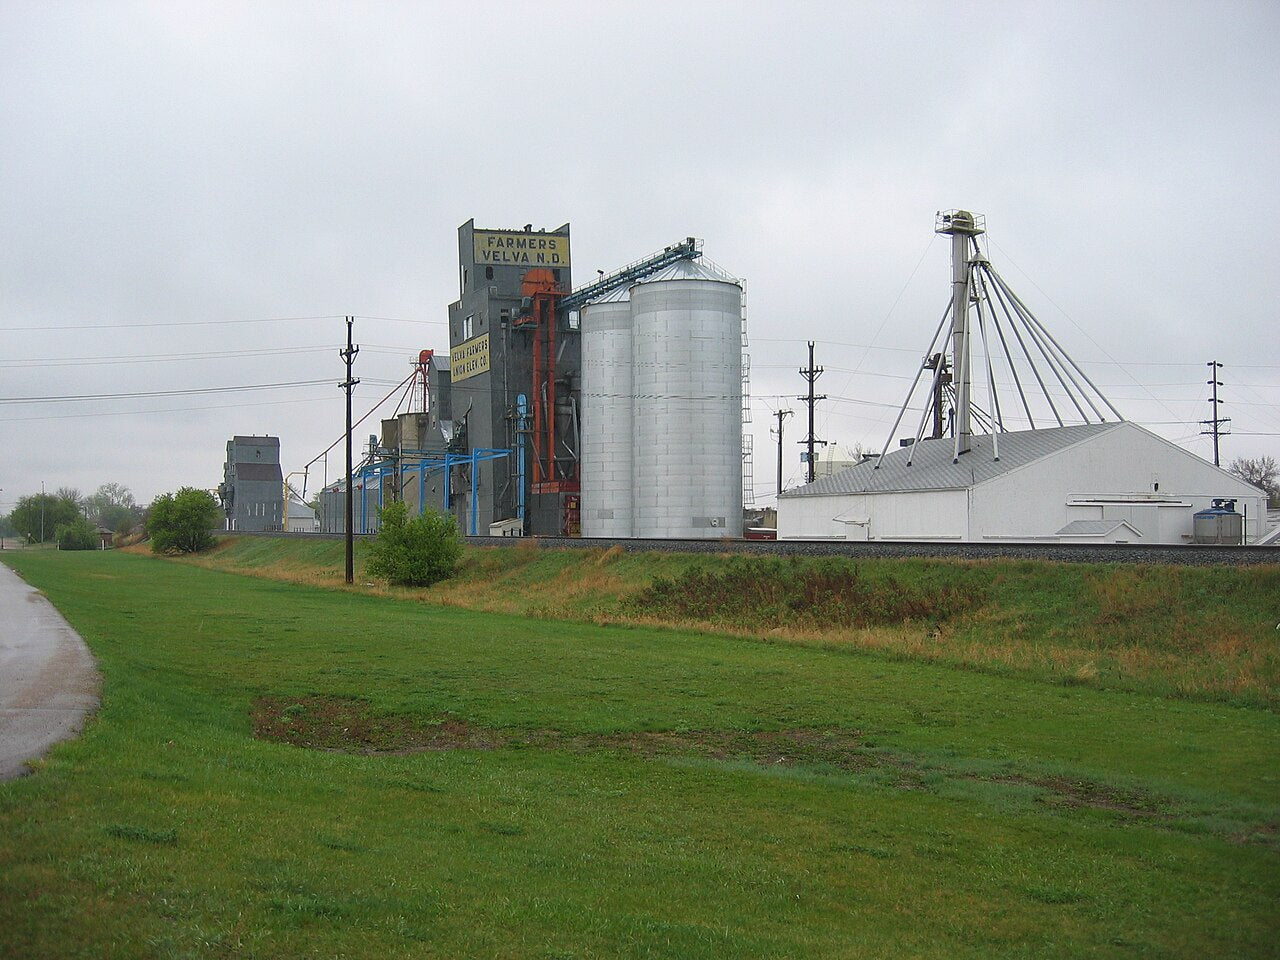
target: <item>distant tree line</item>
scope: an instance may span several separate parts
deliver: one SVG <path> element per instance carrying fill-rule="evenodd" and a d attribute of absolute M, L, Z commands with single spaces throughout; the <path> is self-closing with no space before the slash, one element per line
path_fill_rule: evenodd
<path fill-rule="evenodd" d="M 99 545 L 102 530 L 121 538 L 144 529 L 156 552 L 168 553 L 191 552 L 206 549 L 213 544 L 212 532 L 220 525 L 222 513 L 217 501 L 206 491 L 190 487 L 156 497 L 149 506 L 140 507 L 129 488 L 116 482 L 101 485 L 93 495 L 85 496 L 78 489 L 64 487 L 52 492 L 21 496 L 11 514 L 0 516 L 0 536 L 17 537 L 30 544 L 56 542 L 61 550 L 96 549 Z"/>
<path fill-rule="evenodd" d="M 92 549 L 98 545 L 98 528 L 104 528 L 115 534 L 126 535 L 143 523 L 146 511 L 139 507 L 128 487 L 117 483 L 109 483 L 101 485 L 94 494 L 85 496 L 77 488 L 63 487 L 52 493 L 41 493 L 20 497 L 11 513 L 0 518 L 0 535 L 18 537 L 31 544 L 56 542 L 64 549 Z"/>

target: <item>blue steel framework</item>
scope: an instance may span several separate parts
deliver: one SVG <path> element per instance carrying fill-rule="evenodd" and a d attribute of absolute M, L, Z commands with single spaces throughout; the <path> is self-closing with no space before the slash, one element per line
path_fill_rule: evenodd
<path fill-rule="evenodd" d="M 451 468 L 465 464 L 471 465 L 473 478 L 478 464 L 511 456 L 511 449 L 476 448 L 467 453 L 442 453 L 437 451 L 403 450 L 399 469 L 399 481 L 402 490 L 406 474 L 418 473 L 419 513 L 425 509 L 425 479 L 428 471 L 440 469 L 444 471 L 444 501 L 447 506 L 451 499 Z M 397 471 L 396 460 L 381 460 L 361 465 L 356 475 L 361 482 L 360 502 L 361 512 L 360 529 L 368 531 L 369 481 L 374 480 L 377 485 L 377 508 L 383 507 L 383 479 Z M 478 497 L 472 496 L 468 536 L 478 536 Z M 414 462 L 403 462 L 412 457 Z"/>

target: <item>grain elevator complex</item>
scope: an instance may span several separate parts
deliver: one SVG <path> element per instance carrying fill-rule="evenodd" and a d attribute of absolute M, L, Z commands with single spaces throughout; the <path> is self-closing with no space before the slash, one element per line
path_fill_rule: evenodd
<path fill-rule="evenodd" d="M 353 478 L 354 530 L 375 531 L 377 508 L 392 498 L 452 515 L 466 534 L 713 538 L 741 536 L 743 496 L 743 304 L 741 283 L 701 259 L 701 244 L 691 237 L 574 289 L 569 224 L 552 229 L 481 229 L 470 220 L 458 229 L 459 299 L 448 306 L 448 365 L 427 349 L 419 358 L 414 391 L 422 391 L 419 408 L 382 422 L 381 436 L 370 437 L 369 456 Z M 321 493 L 322 530 L 343 530 L 344 485 L 337 482 Z"/>
<path fill-rule="evenodd" d="M 379 507 L 393 500 L 452 516 L 465 535 L 718 540 L 742 538 L 750 478 L 743 283 L 703 258 L 701 243 L 690 237 L 574 288 L 570 227 L 479 228 L 470 220 L 457 229 L 459 298 L 448 306 L 448 350 L 423 349 L 416 360 L 408 410 L 383 420 L 352 480 L 353 531 L 376 533 Z M 1123 418 L 990 264 L 980 240 L 986 229 L 982 216 L 957 209 L 938 214 L 934 231 L 950 238 L 952 263 L 949 305 L 881 452 L 779 495 L 776 537 L 785 540 L 1125 543 L 1259 542 L 1267 533 L 1265 496 L 1232 476 Z M 339 481 L 321 493 L 321 531 L 344 531 L 345 484 Z"/>

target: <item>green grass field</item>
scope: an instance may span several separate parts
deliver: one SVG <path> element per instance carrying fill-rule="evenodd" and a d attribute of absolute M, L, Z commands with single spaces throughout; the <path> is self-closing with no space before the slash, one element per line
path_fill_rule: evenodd
<path fill-rule="evenodd" d="M 81 738 L 56 748 L 31 777 L 0 785 L 0 955 L 15 957 L 1280 957 L 1280 716 L 1260 705 L 1062 682 L 1036 672 L 928 662 L 861 644 L 739 636 L 633 623 L 593 624 L 594 602 L 570 588 L 507 614 L 444 606 L 404 593 L 351 591 L 255 578 L 132 554 L 12 552 L 2 558 L 45 592 L 92 646 L 105 676 L 103 707 Z M 520 558 L 484 558 L 451 590 L 480 597 L 479 579 L 501 585 L 504 565 L 580 566 L 584 559 Z M 1035 620 L 1017 637 L 1000 636 L 997 573 L 973 567 L 991 642 L 1035 644 Z M 633 596 L 649 582 L 631 557 L 615 576 L 631 585 L 609 596 Z M 1235 605 L 1274 611 L 1275 597 L 1254 597 Z M 552 615 L 576 603 L 578 623 Z M 294 559 L 305 578 L 320 561 Z"/>
<path fill-rule="evenodd" d="M 684 627 L 840 650 L 857 650 L 1061 683 L 1280 709 L 1280 565 L 1193 567 L 1003 561 L 802 559 L 752 558 L 710 554 L 628 553 L 613 549 L 545 550 L 531 539 L 513 547 L 470 549 L 457 577 L 428 589 L 390 589 L 368 581 L 362 570 L 362 543 L 356 543 L 357 591 L 542 619 Z M 342 587 L 345 548 L 341 542 L 232 536 L 211 553 L 186 561 L 216 569 L 307 584 Z"/>

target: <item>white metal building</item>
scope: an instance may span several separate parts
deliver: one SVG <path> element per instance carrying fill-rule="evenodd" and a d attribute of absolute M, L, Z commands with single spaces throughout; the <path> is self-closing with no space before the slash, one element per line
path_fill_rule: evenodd
<path fill-rule="evenodd" d="M 779 539 L 1026 541 L 1089 543 L 1191 543 L 1194 513 L 1211 507 L 1214 498 L 1232 498 L 1243 515 L 1247 542 L 1253 543 L 1266 532 L 1266 494 L 1136 424 L 1116 421 L 996 434 L 1000 459 L 993 456 L 993 435 L 973 436 L 970 450 L 955 458 L 952 438 L 930 439 L 886 454 L 866 461 L 830 477 L 782 494 L 778 507 Z"/>
<path fill-rule="evenodd" d="M 307 504 L 295 498 L 291 498 L 287 506 L 287 532 L 295 532 L 310 533 L 319 532 L 320 522 L 316 510 Z"/>

